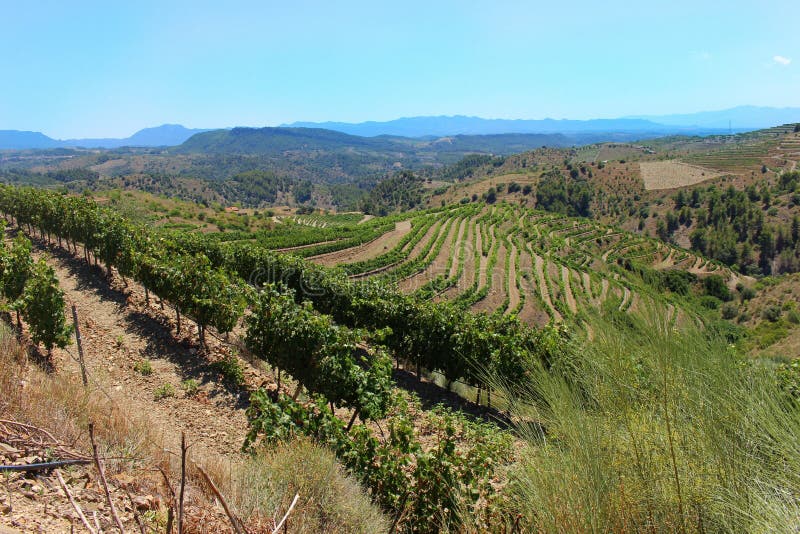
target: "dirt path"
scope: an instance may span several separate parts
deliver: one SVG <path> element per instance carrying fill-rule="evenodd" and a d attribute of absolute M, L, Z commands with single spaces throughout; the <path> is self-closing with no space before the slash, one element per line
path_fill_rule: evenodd
<path fill-rule="evenodd" d="M 465 233 L 470 219 L 464 218 L 459 226 L 458 235 L 456 239 L 456 243 L 452 246 L 453 261 L 450 270 L 448 274 L 448 278 L 453 278 L 457 273 L 459 264 L 458 257 L 465 237 Z"/>
<path fill-rule="evenodd" d="M 602 304 L 607 299 L 609 287 L 609 282 L 607 278 L 603 278 L 601 282 L 601 293 L 599 299 L 599 304 Z"/>
<path fill-rule="evenodd" d="M 439 275 L 444 275 L 446 266 L 450 253 L 452 240 L 459 225 L 451 223 L 441 249 L 436 257 L 423 271 L 403 280 L 399 284 L 400 291 L 407 292 L 414 291 L 418 289 L 435 278 Z M 432 238 L 435 240 L 442 236 L 440 231 Z M 447 225 L 446 220 L 442 225 Z M 444 231 L 444 227 L 440 230 Z"/>
<path fill-rule="evenodd" d="M 487 282 L 487 278 L 488 274 L 487 271 L 489 256 L 491 255 L 494 244 L 495 237 L 494 236 L 494 224 L 487 229 L 487 236 L 489 240 L 489 253 L 485 257 L 482 253 L 480 257 L 478 280 L 478 287 L 479 289 L 485 286 Z"/>
<path fill-rule="evenodd" d="M 476 223 L 474 230 L 475 246 L 472 257 L 465 257 L 465 273 L 472 282 L 478 281 L 478 287 L 480 287 L 479 279 L 480 273 L 480 264 L 482 260 L 480 258 L 477 266 L 473 260 L 475 251 L 476 249 L 482 259 L 483 257 L 480 251 L 482 251 L 482 238 L 481 225 Z"/>
<path fill-rule="evenodd" d="M 407 234 L 411 231 L 411 222 L 409 220 L 397 222 L 394 230 L 362 245 L 342 250 L 316 256 L 308 258 L 309 260 L 324 266 L 331 266 L 356 262 L 371 259 L 379 256 L 387 252 L 396 246 L 402 239 Z"/>
<path fill-rule="evenodd" d="M 622 288 L 623 295 L 622 300 L 619 306 L 619 311 L 624 311 L 631 297 L 631 293 L 628 287 L 623 285 Z"/>
<path fill-rule="evenodd" d="M 668 254 L 661 259 L 654 267 L 656 269 L 664 269 L 671 266 L 675 263 L 672 258 L 674 251 L 670 246 Z"/>
<path fill-rule="evenodd" d="M 582 271 L 582 280 L 587 299 L 592 300 L 592 295 L 591 280 L 590 276 L 588 272 Z"/>
<path fill-rule="evenodd" d="M 541 297 L 544 302 L 548 307 L 553 318 L 558 322 L 564 320 L 560 313 L 555 308 L 551 300 L 549 290 L 545 280 L 544 265 L 544 260 L 539 256 L 534 254 L 535 266 L 535 270 Z"/>
<path fill-rule="evenodd" d="M 505 278 L 507 274 L 505 261 L 507 252 L 504 240 L 496 238 L 493 244 L 497 252 L 497 261 L 490 272 L 487 266 L 482 260 L 481 265 L 486 272 L 482 273 L 485 285 L 489 288 L 486 297 L 475 303 L 471 308 L 474 311 L 480 311 L 493 312 L 499 310 L 501 313 L 505 311 L 504 301 L 506 296 L 505 285 Z M 481 260 L 488 259 L 482 257 Z"/>
<path fill-rule="evenodd" d="M 520 295 L 519 288 L 517 285 L 517 246 L 512 242 L 511 246 L 509 270 L 509 302 L 507 310 L 512 310 L 516 309 L 520 301 Z"/>
<path fill-rule="evenodd" d="M 197 328 L 186 319 L 183 332 L 192 337 L 175 339 L 170 318 L 163 314 L 153 299 L 149 307 L 145 305 L 142 287 L 132 283 L 128 289 L 115 285 L 110 287 L 101 269 L 86 266 L 83 261 L 56 249 L 45 255 L 40 248 L 35 255 L 46 258 L 58 277 L 68 303 L 76 306 L 82 334 L 87 370 L 93 384 L 107 393 L 113 401 L 130 412 L 147 414 L 152 423 L 171 442 L 183 430 L 195 448 L 213 451 L 226 456 L 238 455 L 247 429 L 245 395 L 222 385 L 205 357 L 198 356 L 193 340 Z M 63 351 L 56 350 L 57 368 L 77 372 L 79 368 L 71 356 L 76 350 L 74 345 Z M 199 394 L 188 398 L 180 385 L 189 378 L 199 382 Z M 174 396 L 154 401 L 157 389 L 171 386 Z M 211 340 L 210 344 L 216 357 L 230 353 L 230 349 Z M 148 360 L 152 371 L 148 376 L 136 371 L 134 366 Z M 253 369 L 247 369 L 247 378 L 252 379 L 261 373 Z"/>
<path fill-rule="evenodd" d="M 473 264 L 473 251 L 472 244 L 473 232 L 477 230 L 476 224 L 474 223 L 474 219 L 470 219 L 466 225 L 466 235 L 462 243 L 459 244 L 457 253 L 453 266 L 457 270 L 451 272 L 450 276 L 454 277 L 461 263 L 458 258 L 462 246 L 464 249 L 464 257 L 462 273 L 458 280 L 454 280 L 454 285 L 442 294 L 443 299 L 450 299 L 454 298 L 464 290 L 464 288 L 472 284 L 471 272 L 469 271 L 468 267 Z"/>
<path fill-rule="evenodd" d="M 567 267 L 562 265 L 561 272 L 562 279 L 564 286 L 565 295 L 565 299 L 569 309 L 573 314 L 577 314 L 578 308 L 571 288 L 570 279 L 571 276 L 570 271 Z"/>

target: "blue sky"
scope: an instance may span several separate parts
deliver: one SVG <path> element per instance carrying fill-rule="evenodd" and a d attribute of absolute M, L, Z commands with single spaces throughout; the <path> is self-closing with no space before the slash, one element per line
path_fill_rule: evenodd
<path fill-rule="evenodd" d="M 302 120 L 339 121 L 388 120 L 402 116 L 466 114 L 493 118 L 590 118 L 716 110 L 739 105 L 800 106 L 800 1 L 595 2 L 428 1 L 367 2 L 295 1 L 88 2 L 0 0 L 0 129 L 40 130 L 54 138 L 126 136 L 143 127 L 176 122 L 191 127 L 262 126 Z"/>

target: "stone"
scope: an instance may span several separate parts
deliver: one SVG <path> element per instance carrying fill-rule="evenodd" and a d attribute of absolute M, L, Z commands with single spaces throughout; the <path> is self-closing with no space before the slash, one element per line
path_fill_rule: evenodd
<path fill-rule="evenodd" d="M 133 497 L 132 501 L 133 503 L 139 511 L 146 511 L 152 509 L 154 504 L 154 499 L 152 495 L 146 495 L 144 496 L 139 496 Z"/>

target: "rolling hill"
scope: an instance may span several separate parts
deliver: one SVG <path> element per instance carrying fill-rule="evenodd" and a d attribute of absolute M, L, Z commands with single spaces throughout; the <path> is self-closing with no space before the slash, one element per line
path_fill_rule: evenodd
<path fill-rule="evenodd" d="M 189 129 L 179 125 L 165 124 L 160 126 L 143 129 L 126 138 L 92 138 L 59 140 L 51 138 L 39 132 L 33 132 L 13 130 L 0 130 L 0 150 L 16 150 L 84 147 L 82 148 L 116 148 L 129 146 L 136 147 L 147 147 L 170 146 L 178 145 L 193 135 L 208 130 L 200 129 Z"/>

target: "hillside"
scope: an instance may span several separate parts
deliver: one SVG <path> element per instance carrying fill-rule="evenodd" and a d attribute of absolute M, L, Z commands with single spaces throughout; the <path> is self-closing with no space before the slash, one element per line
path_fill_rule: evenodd
<path fill-rule="evenodd" d="M 587 503 L 598 490 L 613 503 L 602 510 L 618 526 L 633 521 L 658 525 L 702 521 L 706 525 L 781 524 L 777 516 L 730 515 L 730 508 L 748 510 L 748 496 L 794 486 L 795 472 L 753 453 L 771 446 L 784 451 L 793 446 L 797 417 L 790 397 L 800 383 L 794 367 L 763 359 L 764 365 L 748 365 L 744 350 L 756 339 L 730 323 L 725 307 L 739 299 L 785 329 L 792 309 L 770 311 L 781 285 L 753 281 L 699 255 L 587 219 L 533 210 L 517 204 L 473 202 L 370 219 L 359 214 L 275 214 L 269 230 L 211 233 L 162 230 L 118 213 L 113 197 L 102 206 L 86 198 L 33 189 L 1 187 L 0 210 L 13 226 L 2 252 L 17 260 L 3 263 L 4 296 L 13 295 L 19 275 L 42 281 L 77 307 L 91 383 L 87 392 L 104 392 L 110 419 L 98 419 L 108 463 L 115 459 L 129 432 L 120 422 L 132 411 L 143 415 L 146 429 L 182 429 L 192 443 L 186 521 L 243 524 L 254 531 L 275 525 L 293 494 L 299 504 L 289 522 L 296 530 L 375 531 L 436 532 L 454 526 L 467 531 L 537 530 L 543 510 L 558 512 L 553 531 L 579 520 L 591 509 L 582 505 L 567 512 L 548 500 L 570 495 Z M 170 493 L 180 461 L 159 459 L 166 447 L 149 439 L 135 451 L 138 464 L 111 463 L 110 501 L 117 500 L 123 522 L 164 526 L 164 518 L 182 508 Z M 9 512 L 15 526 L 66 525 L 78 519 L 71 511 L 103 497 L 72 475 L 61 485 L 74 488 L 79 504 L 56 495 L 51 477 L 34 474 L 37 486 L 55 497 L 55 513 L 47 516 L 22 477 L 14 475 Z M 3 417 L 21 418 L 51 430 L 64 441 L 82 432 L 84 412 L 30 411 L 32 403 L 0 404 Z M 64 340 L 46 354 L 30 348 L 51 370 L 47 383 L 61 384 L 50 401 L 72 403 L 69 387 L 79 387 L 80 368 Z M 45 395 L 41 375 L 12 362 L 2 367 L 9 384 L 36 379 L 36 387 L 15 387 L 22 399 Z M 41 344 L 41 322 L 30 311 L 38 296 L 26 280 L 22 331 Z M 701 482 L 691 475 L 699 466 L 721 476 L 733 460 L 744 472 L 733 490 L 723 476 Z M 705 503 L 681 513 L 672 506 L 677 497 Z M 606 474 L 636 486 L 635 494 L 604 482 Z M 669 445 L 662 436 L 666 422 L 684 439 Z M 749 469 L 769 474 L 770 487 L 752 483 Z M 649 456 L 647 466 L 618 461 L 635 452 Z M 204 463 L 219 486 L 212 490 L 194 462 Z M 98 523 L 112 525 L 110 507 L 97 507 Z M 120 503 L 131 489 L 143 498 L 128 509 Z M 788 430 L 766 440 L 761 424 Z M 150 473 L 155 463 L 165 474 L 134 478 L 135 469 Z M 35 259 L 41 259 L 30 275 L 19 269 Z M 63 310 L 54 310 L 55 326 L 64 327 Z M 584 452 L 587 442 L 596 453 L 589 462 Z M 212 505 L 227 497 L 224 513 Z M 23 232 L 37 244 L 32 255 Z M 80 476 L 96 477 L 89 467 Z"/>
<path fill-rule="evenodd" d="M 795 168 L 800 157 L 800 133 L 794 124 L 744 134 L 698 138 L 672 137 L 650 140 L 642 144 L 605 143 L 572 149 L 542 149 L 493 161 L 475 159 L 464 165 L 444 171 L 458 183 L 435 193 L 427 204 L 434 207 L 442 202 L 470 201 L 490 195 L 497 199 L 567 214 L 579 214 L 647 236 L 652 236 L 707 255 L 751 274 L 795 271 L 797 254 L 794 238 L 789 238 L 797 205 Z"/>
<path fill-rule="evenodd" d="M 28 132 L 12 130 L 0 131 L 0 150 L 17 150 L 84 147 L 89 148 L 116 148 L 125 146 L 146 147 L 175 146 L 182 143 L 193 135 L 208 130 L 200 129 L 189 129 L 179 125 L 165 124 L 160 126 L 143 129 L 126 138 L 91 138 L 58 140 L 49 137 L 39 132 Z"/>

